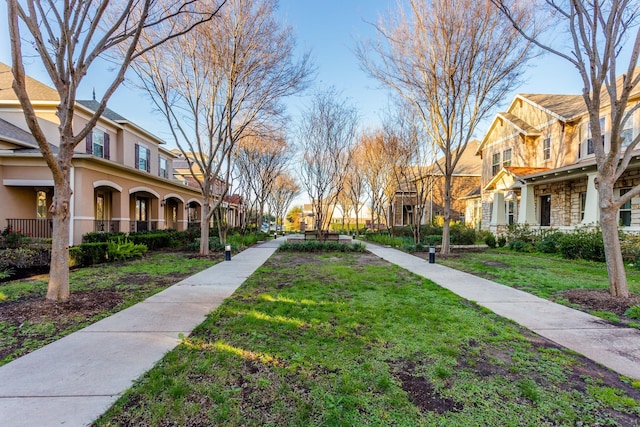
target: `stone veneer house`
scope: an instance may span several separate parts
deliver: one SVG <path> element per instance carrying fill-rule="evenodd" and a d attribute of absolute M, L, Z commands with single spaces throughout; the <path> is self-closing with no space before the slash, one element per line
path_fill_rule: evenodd
<path fill-rule="evenodd" d="M 497 114 L 475 153 L 482 158 L 482 177 L 481 192 L 466 198 L 468 212 L 481 210 L 482 228 L 497 233 L 503 232 L 507 225 L 517 223 L 540 227 L 552 227 L 560 230 L 597 224 L 599 220 L 596 189 L 594 183 L 596 168 L 593 146 L 596 142 L 591 139 L 588 114 L 582 95 L 518 94 L 506 111 Z M 619 222 L 622 229 L 629 231 L 640 231 L 640 198 L 634 198 L 620 209 Z M 624 194 L 630 187 L 640 184 L 640 151 L 639 156 L 633 158 L 626 172 L 618 181 L 615 191 Z M 634 112 L 623 127 L 622 134 L 627 144 L 638 134 L 640 123 L 640 110 Z M 611 142 L 608 101 L 603 102 L 600 121 L 603 130 L 605 151 Z M 628 101 L 635 105 L 640 99 L 640 90 L 636 90 Z"/>
<path fill-rule="evenodd" d="M 201 196 L 199 189 L 174 180 L 173 163 L 176 155 L 164 147 L 164 141 L 107 108 L 92 133 L 87 138 L 86 143 L 78 145 L 72 161 L 71 182 L 72 188 L 70 245 L 78 245 L 85 233 L 114 231 L 129 232 L 159 229 L 186 229 L 190 222 L 197 222 L 200 216 Z M 9 66 L 0 63 L 0 228 L 8 227 L 36 237 L 51 237 L 51 223 L 48 210 L 53 192 L 53 179 L 34 138 L 29 132 L 22 109 L 11 87 L 13 79 Z M 54 152 L 59 141 L 56 109 L 59 99 L 56 90 L 28 77 L 27 88 L 42 127 Z M 78 130 L 84 124 L 98 107 L 98 102 L 92 100 L 76 102 L 74 122 Z M 235 204 L 229 211 L 232 222 L 238 209 Z"/>

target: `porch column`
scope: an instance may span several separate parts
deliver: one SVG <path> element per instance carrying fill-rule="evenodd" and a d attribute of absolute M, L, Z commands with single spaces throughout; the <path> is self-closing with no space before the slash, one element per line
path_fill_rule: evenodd
<path fill-rule="evenodd" d="M 504 193 L 499 191 L 493 192 L 493 207 L 490 225 L 495 226 L 506 225 L 505 206 Z"/>
<path fill-rule="evenodd" d="M 531 224 L 529 225 L 537 224 L 534 201 L 535 200 L 534 193 L 534 187 L 530 184 L 526 184 L 521 189 L 521 196 L 519 209 L 518 216 L 518 224 Z"/>
<path fill-rule="evenodd" d="M 581 225 L 594 225 L 598 224 L 600 215 L 598 205 L 598 196 L 597 191 L 595 185 L 595 179 L 597 174 L 598 173 L 594 172 L 587 175 L 588 179 L 586 197 L 585 203 L 584 216 Z"/>

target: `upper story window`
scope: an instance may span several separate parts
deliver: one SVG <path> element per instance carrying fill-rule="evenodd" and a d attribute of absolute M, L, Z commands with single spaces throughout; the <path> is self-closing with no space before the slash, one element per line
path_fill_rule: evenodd
<path fill-rule="evenodd" d="M 164 157 L 159 157 L 159 175 L 160 177 L 168 179 L 169 178 L 168 167 L 168 159 Z"/>
<path fill-rule="evenodd" d="M 498 153 L 493 153 L 492 158 L 492 175 L 496 175 L 500 169 L 501 165 L 501 156 L 500 152 L 496 152 Z"/>
<path fill-rule="evenodd" d="M 595 150 L 594 147 L 594 143 L 593 139 L 591 135 L 591 129 L 589 125 L 589 137 L 587 141 L 587 155 L 594 154 Z M 605 138 L 605 129 L 606 119 L 602 116 L 599 121 L 600 121 L 600 129 L 602 136 L 602 142 L 604 148 Z"/>
<path fill-rule="evenodd" d="M 502 167 L 506 167 L 511 166 L 512 160 L 512 149 L 510 148 L 505 150 L 504 150 L 502 154 Z"/>
<path fill-rule="evenodd" d="M 95 156 L 107 159 L 111 158 L 110 157 L 110 150 L 109 143 L 110 141 L 109 134 L 102 129 L 98 128 L 94 128 L 92 132 L 87 135 L 86 142 L 86 152 Z"/>
<path fill-rule="evenodd" d="M 141 144 L 135 144 L 135 167 L 140 170 L 147 171 L 145 172 L 150 172 L 150 150 L 145 146 Z"/>
<path fill-rule="evenodd" d="M 543 141 L 543 160 L 549 160 L 551 157 L 551 138 L 545 138 Z"/>

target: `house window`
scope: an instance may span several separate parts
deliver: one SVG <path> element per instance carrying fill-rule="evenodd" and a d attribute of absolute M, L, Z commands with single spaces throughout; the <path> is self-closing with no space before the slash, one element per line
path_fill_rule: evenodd
<path fill-rule="evenodd" d="M 585 211 L 586 207 L 586 192 L 580 192 L 579 195 L 580 201 L 579 199 L 580 205 L 580 219 L 581 221 L 584 220 Z"/>
<path fill-rule="evenodd" d="M 492 158 L 492 175 L 496 175 L 499 171 L 501 166 L 500 159 L 501 156 L 499 152 L 495 153 L 493 153 Z"/>
<path fill-rule="evenodd" d="M 168 161 L 165 157 L 160 157 L 159 160 L 159 175 L 160 177 L 168 179 L 169 178 L 168 173 Z"/>
<path fill-rule="evenodd" d="M 36 214 L 38 219 L 46 219 L 47 217 L 47 195 L 45 191 L 37 191 L 37 212 Z"/>
<path fill-rule="evenodd" d="M 623 149 L 629 146 L 633 139 L 633 116 L 629 116 L 626 121 L 623 122 L 623 127 L 620 133 L 620 144 Z"/>
<path fill-rule="evenodd" d="M 86 152 L 95 156 L 102 158 L 109 159 L 109 139 L 109 135 L 102 129 L 98 128 L 94 128 L 92 132 L 87 135 L 86 142 Z"/>
<path fill-rule="evenodd" d="M 587 141 L 587 155 L 594 154 L 594 150 L 593 139 L 591 138 L 590 137 Z"/>
<path fill-rule="evenodd" d="M 150 173 L 150 150 L 145 146 L 141 144 L 135 144 L 135 164 L 137 169 L 145 171 Z"/>
<path fill-rule="evenodd" d="M 623 204 L 620 208 L 619 213 L 619 225 L 627 227 L 631 225 L 631 199 Z M 622 196 L 631 190 L 630 188 L 623 188 L 619 190 L 619 196 Z"/>
<path fill-rule="evenodd" d="M 512 149 L 510 148 L 503 151 L 503 153 L 502 166 L 505 167 L 511 166 L 512 156 Z"/>
<path fill-rule="evenodd" d="M 514 224 L 514 217 L 515 205 L 514 201 L 506 201 L 505 206 L 506 224 L 510 225 Z"/>
<path fill-rule="evenodd" d="M 543 160 L 549 160 L 551 157 L 551 139 L 546 137 L 543 141 Z"/>

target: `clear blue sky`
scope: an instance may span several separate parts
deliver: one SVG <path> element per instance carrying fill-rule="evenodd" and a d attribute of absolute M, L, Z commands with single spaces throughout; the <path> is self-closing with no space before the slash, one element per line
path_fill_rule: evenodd
<path fill-rule="evenodd" d="M 377 82 L 367 77 L 361 69 L 353 51 L 356 40 L 376 36 L 369 22 L 377 21 L 379 15 L 396 4 L 396 0 L 280 0 L 279 14 L 293 27 L 301 50 L 311 50 L 317 70 L 317 77 L 314 86 L 317 90 L 333 86 L 360 111 L 362 125 L 372 127 L 376 125 L 387 103 L 386 91 L 380 89 Z M 576 71 L 566 63 L 547 55 L 534 60 L 528 72 L 527 82 L 512 93 L 580 93 L 581 88 Z M 169 146 L 173 145 L 162 125 L 160 116 L 153 113 L 150 103 L 142 93 L 123 85 L 109 102 L 110 108 L 148 130 L 167 140 Z M 85 77 L 85 81 L 78 94 L 78 99 L 90 99 L 94 88 L 99 95 L 106 86 L 103 82 L 109 73 L 102 70 L 97 78 Z M 8 37 L 6 26 L 6 2 L 2 1 L 0 5 L 0 61 L 10 64 Z M 296 117 L 301 108 L 305 108 L 310 97 L 311 90 L 307 95 L 296 97 L 288 102 L 291 116 Z M 36 60 L 30 60 L 26 70 L 32 77 L 46 81 L 44 70 Z M 479 129 L 477 137 L 481 136 L 485 129 Z M 505 100 L 505 105 L 511 101 L 512 96 Z"/>

